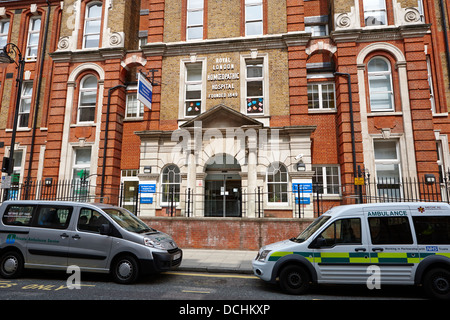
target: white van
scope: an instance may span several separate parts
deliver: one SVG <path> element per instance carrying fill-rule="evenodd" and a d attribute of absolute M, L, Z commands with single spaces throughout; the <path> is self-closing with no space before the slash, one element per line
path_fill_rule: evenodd
<path fill-rule="evenodd" d="M 263 280 L 275 283 L 278 279 L 282 289 L 289 294 L 304 294 L 311 283 L 328 284 L 368 284 L 369 278 L 378 270 L 379 284 L 412 285 L 422 285 L 426 293 L 431 297 L 441 299 L 450 299 L 450 205 L 443 203 L 384 203 L 378 204 L 347 205 L 333 208 L 318 218 L 297 237 L 262 247 L 253 262 L 253 273 Z"/>
<path fill-rule="evenodd" d="M 77 265 L 82 271 L 110 273 L 117 283 L 132 283 L 142 274 L 165 271 L 178 267 L 182 260 L 182 252 L 170 236 L 149 227 L 134 215 L 123 208 L 103 204 L 51 201 L 6 201 L 0 207 L 0 276 L 7 279 L 19 277 L 24 268 L 59 270 L 67 270 L 68 266 Z"/>

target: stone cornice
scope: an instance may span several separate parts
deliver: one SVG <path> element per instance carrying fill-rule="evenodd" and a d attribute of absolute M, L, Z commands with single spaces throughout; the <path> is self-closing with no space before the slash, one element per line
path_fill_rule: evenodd
<path fill-rule="evenodd" d="M 159 42 L 147 44 L 141 47 L 145 56 L 172 56 L 187 55 L 191 53 L 203 54 L 229 52 L 244 51 L 251 49 L 265 50 L 274 49 L 284 49 L 291 46 L 306 46 L 312 34 L 304 32 L 293 32 L 284 34 L 268 35 L 257 37 L 244 37 L 234 38 L 210 39 L 199 41 L 174 42 L 166 43 Z"/>
<path fill-rule="evenodd" d="M 56 51 L 50 54 L 51 58 L 56 62 L 82 62 L 103 61 L 111 59 L 123 59 L 126 53 L 125 49 L 121 48 L 103 48 L 95 50 L 88 50 L 66 51 Z"/>

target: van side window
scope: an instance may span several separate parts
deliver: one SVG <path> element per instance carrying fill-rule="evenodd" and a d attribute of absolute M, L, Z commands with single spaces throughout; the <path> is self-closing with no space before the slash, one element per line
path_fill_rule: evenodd
<path fill-rule="evenodd" d="M 72 208 L 67 207 L 49 206 L 39 206 L 37 216 L 36 222 L 32 223 L 37 227 L 59 229 L 65 229 L 69 226 L 70 219 L 72 212 Z"/>
<path fill-rule="evenodd" d="M 30 226 L 33 215 L 34 206 L 24 205 L 12 205 L 7 207 L 3 216 L 2 220 L 5 225 L 28 226 Z"/>
<path fill-rule="evenodd" d="M 82 208 L 80 214 L 78 221 L 77 228 L 80 231 L 85 231 L 89 232 L 100 233 L 100 226 L 103 224 L 108 224 L 109 222 L 108 221 L 103 215 L 96 211 L 91 209 L 86 208 Z"/>
<path fill-rule="evenodd" d="M 371 239 L 372 243 L 377 245 L 382 244 L 412 244 L 413 240 L 412 236 L 409 222 L 407 217 L 373 217 L 369 218 L 368 217 Z"/>
<path fill-rule="evenodd" d="M 414 216 L 413 219 L 414 226 L 418 243 L 419 244 L 450 244 L 450 217 L 446 216 L 431 216 L 421 217 Z"/>
<path fill-rule="evenodd" d="M 361 244 L 361 220 L 358 218 L 354 218 L 350 219 L 342 219 L 336 221 L 332 224 L 318 236 L 324 238 L 326 243 L 324 247 L 344 244 Z"/>

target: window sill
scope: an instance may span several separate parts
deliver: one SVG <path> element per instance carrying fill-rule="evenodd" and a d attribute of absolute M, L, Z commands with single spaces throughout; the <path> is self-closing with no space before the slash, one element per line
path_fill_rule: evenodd
<path fill-rule="evenodd" d="M 372 117 L 379 116 L 401 116 L 404 114 L 400 111 L 398 112 L 392 111 L 382 111 L 378 112 L 371 112 L 366 115 L 369 116 L 374 116 Z"/>
<path fill-rule="evenodd" d="M 333 114 L 337 113 L 337 109 L 308 109 L 308 113 L 311 114 L 321 114 L 326 113 Z"/>
<path fill-rule="evenodd" d="M 82 123 L 70 124 L 70 126 L 71 128 L 76 127 L 92 127 L 96 126 L 96 123 L 94 122 L 85 122 L 87 123 Z"/>
<path fill-rule="evenodd" d="M 124 120 L 122 121 L 127 122 L 142 121 L 143 121 L 143 117 L 127 117 L 129 118 L 124 118 Z"/>
<path fill-rule="evenodd" d="M 31 131 L 31 128 L 18 128 L 17 127 L 16 132 L 27 132 Z M 11 132 L 14 130 L 12 129 L 5 129 L 5 132 Z"/>

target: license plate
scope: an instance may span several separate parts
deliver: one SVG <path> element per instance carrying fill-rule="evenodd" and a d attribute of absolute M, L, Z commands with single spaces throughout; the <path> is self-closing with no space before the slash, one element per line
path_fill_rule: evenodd
<path fill-rule="evenodd" d="M 173 260 L 177 260 L 177 259 L 181 258 L 181 252 L 178 253 L 177 253 L 173 256 Z"/>

